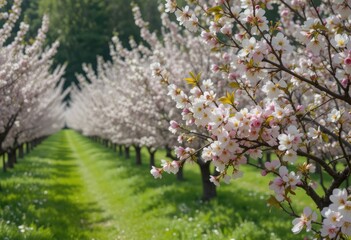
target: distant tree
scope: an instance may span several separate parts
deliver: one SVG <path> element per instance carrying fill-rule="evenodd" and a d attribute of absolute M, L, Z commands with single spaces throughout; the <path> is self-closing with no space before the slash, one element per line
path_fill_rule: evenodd
<path fill-rule="evenodd" d="M 39 1 L 27 0 L 23 0 L 22 5 L 22 7 L 24 14 L 22 14 L 23 21 L 27 23 L 30 23 L 30 27 L 28 32 L 27 34 L 28 38 L 34 38 L 36 35 L 39 28 L 41 24 L 42 16 L 44 14 L 40 14 L 38 10 L 39 8 Z"/>
<path fill-rule="evenodd" d="M 75 74 L 82 73 L 82 63 L 92 63 L 94 70 L 96 67 L 96 55 L 102 56 L 105 60 L 109 58 L 109 51 L 108 44 L 113 35 L 118 35 L 123 45 L 128 47 L 129 38 L 132 36 L 138 44 L 141 40 L 139 33 L 139 29 L 133 24 L 129 24 L 134 21 L 131 9 L 131 1 L 127 0 L 108 0 L 104 1 L 98 0 L 39 0 L 35 1 L 31 0 L 23 0 L 24 18 L 26 22 L 30 21 L 32 26 L 29 32 L 29 36 L 35 36 L 37 27 L 40 23 L 42 17 L 46 12 L 50 17 L 50 30 L 48 34 L 48 45 L 57 39 L 60 41 L 60 46 L 55 59 L 55 64 L 69 63 L 65 75 L 66 81 L 63 88 L 66 88 L 73 83 L 78 83 Z M 150 23 L 150 29 L 160 29 L 160 24 L 159 12 L 157 10 L 158 1 L 152 0 L 137 0 L 145 17 Z"/>
<path fill-rule="evenodd" d="M 65 76 L 67 80 L 64 86 L 65 88 L 73 82 L 76 82 L 74 75 L 77 72 L 81 72 L 81 62 L 89 62 L 95 65 L 95 56 L 98 55 L 107 56 L 108 51 L 108 47 L 107 43 L 111 36 L 111 32 L 108 25 L 108 17 L 105 12 L 107 2 L 98 0 L 63 0 L 59 1 L 51 0 L 41 0 L 39 7 L 39 11 L 42 13 L 46 12 L 50 15 L 52 31 L 49 34 L 48 39 L 50 43 L 54 39 L 59 39 L 61 44 L 56 59 L 56 64 L 68 63 L 67 71 Z"/>

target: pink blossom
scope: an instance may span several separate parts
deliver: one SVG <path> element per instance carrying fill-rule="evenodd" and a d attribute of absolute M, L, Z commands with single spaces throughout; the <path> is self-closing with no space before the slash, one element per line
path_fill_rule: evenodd
<path fill-rule="evenodd" d="M 218 181 L 217 177 L 213 176 L 210 176 L 210 182 L 211 182 L 217 186 L 220 186 L 220 182 Z"/>
<path fill-rule="evenodd" d="M 175 134 L 180 127 L 180 126 L 176 121 L 172 120 L 171 119 L 170 124 L 169 130 L 174 134 Z"/>
<path fill-rule="evenodd" d="M 272 171 L 273 171 L 279 168 L 281 165 L 279 160 L 274 160 L 271 162 L 265 162 L 265 166 L 267 170 Z"/>
<path fill-rule="evenodd" d="M 150 172 L 154 177 L 155 179 L 160 178 L 162 178 L 162 170 L 157 168 L 153 166 L 152 165 L 152 170 L 151 168 Z"/>
<path fill-rule="evenodd" d="M 351 57 L 348 57 L 344 59 L 344 63 L 347 65 L 351 65 Z"/>
<path fill-rule="evenodd" d="M 303 213 L 302 213 L 300 218 L 295 218 L 292 223 L 293 223 L 294 227 L 292 228 L 292 232 L 295 234 L 299 233 L 305 226 L 307 232 L 311 230 L 312 226 L 312 221 L 316 221 L 317 219 L 317 214 L 308 207 L 305 207 Z"/>
<path fill-rule="evenodd" d="M 165 12 L 169 12 L 172 13 L 176 11 L 176 9 L 177 5 L 176 0 L 167 0 L 167 2 L 165 4 Z"/>
<path fill-rule="evenodd" d="M 334 238 L 336 235 L 338 231 L 338 228 L 336 226 L 332 225 L 323 225 L 323 228 L 321 230 L 321 236 L 324 237 Z"/>

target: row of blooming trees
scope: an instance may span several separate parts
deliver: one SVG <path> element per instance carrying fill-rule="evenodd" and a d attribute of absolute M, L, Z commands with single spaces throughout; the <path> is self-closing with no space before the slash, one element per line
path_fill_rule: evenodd
<path fill-rule="evenodd" d="M 0 155 L 8 154 L 8 160 L 4 167 L 13 167 L 16 162 L 16 150 L 23 157 L 23 144 L 33 142 L 58 130 L 64 126 L 64 108 L 62 104 L 63 95 L 61 93 L 62 86 L 59 83 L 64 72 L 64 67 L 59 67 L 53 71 L 51 69 L 53 57 L 56 53 L 58 42 L 52 46 L 44 49 L 44 44 L 48 27 L 49 21 L 46 15 L 43 19 L 42 27 L 38 31 L 36 38 L 30 43 L 26 42 L 25 37 L 29 27 L 26 23 L 21 23 L 18 31 L 14 33 L 15 24 L 21 13 L 21 0 L 15 0 L 10 11 L 1 12 L 0 18 L 4 23 L 0 29 L 0 121 Z M 0 10 L 6 5 L 6 1 L 0 1 Z M 27 145 L 27 150 L 31 147 Z"/>
<path fill-rule="evenodd" d="M 165 133 L 164 119 L 170 122 L 169 130 L 176 135 L 180 146 L 174 149 L 179 160 L 170 162 L 163 161 L 161 168 L 153 167 L 151 171 L 155 178 L 161 178 L 163 172 L 176 173 L 186 161 L 195 161 L 203 165 L 213 163 L 218 173 L 207 178 L 215 185 L 238 178 L 242 175 L 240 166 L 249 165 L 261 171 L 263 176 L 272 176 L 272 180 L 267 187 L 274 193 L 268 202 L 294 217 L 292 231 L 297 234 L 304 229 L 314 232 L 319 239 L 347 239 L 351 234 L 351 195 L 347 188 L 351 170 L 351 41 L 351 1 L 307 1 L 234 0 L 190 1 L 189 5 L 182 7 L 178 6 L 176 0 L 166 0 L 165 12 L 175 13 L 178 22 L 191 32 L 184 32 L 163 14 L 162 18 L 164 27 L 161 40 L 147 30 L 146 25 L 135 8 L 136 23 L 141 29 L 141 34 L 149 46 L 131 44 L 132 50 L 125 50 L 116 38 L 111 49 L 112 63 L 101 62 L 97 73 L 87 66 L 86 75 L 92 84 L 84 84 L 83 91 L 74 91 L 74 103 L 68 115 L 69 124 L 88 135 L 104 137 L 118 144 L 133 145 L 137 148 L 143 145 L 153 148 L 174 142 L 174 138 Z M 295 193 L 298 188 L 314 202 L 315 206 L 306 206 L 301 215 L 294 207 Z M 261 159 L 264 152 L 275 153 L 276 160 L 265 162 L 262 166 L 252 159 Z M 276 11 L 280 17 L 279 21 L 265 17 L 268 11 Z M 315 180 L 316 175 L 319 179 L 319 185 Z M 173 105 L 166 95 L 173 100 Z M 184 74 L 191 71 L 190 76 Z M 324 181 L 326 177 L 332 181 Z"/>
<path fill-rule="evenodd" d="M 76 89 L 71 91 L 72 105 L 66 114 L 68 126 L 78 130 L 89 136 L 96 136 L 110 141 L 113 145 L 124 145 L 127 149 L 131 146 L 135 147 L 136 157 L 136 164 L 141 164 L 141 147 L 145 146 L 150 154 L 150 164 L 152 171 L 156 171 L 154 155 L 157 149 L 166 148 L 168 158 L 177 159 L 172 150 L 177 141 L 182 143 L 186 140 L 182 136 L 177 137 L 169 133 L 169 123 L 172 119 L 180 122 L 182 113 L 178 110 L 173 102 L 167 95 L 168 91 L 165 85 L 169 81 L 165 79 L 158 80 L 158 73 L 153 73 L 150 69 L 150 63 L 157 62 L 151 66 L 154 72 L 160 67 L 159 61 L 163 66 L 167 66 L 169 77 L 176 80 L 179 85 L 186 87 L 186 83 L 182 80 L 184 71 L 191 69 L 198 71 L 203 68 L 202 76 L 216 79 L 211 70 L 211 65 L 215 62 L 222 62 L 222 55 L 211 51 L 199 37 L 187 32 L 182 33 L 176 23 L 170 21 L 167 14 L 162 15 L 163 30 L 161 40 L 147 28 L 148 24 L 142 19 L 139 9 L 136 5 L 133 9 L 136 24 L 140 27 L 141 36 L 146 43 L 138 45 L 132 39 L 130 42 L 131 50 L 124 48 L 117 37 L 113 38 L 110 50 L 112 62 L 105 62 L 99 57 L 96 73 L 91 66 L 84 65 L 85 75 L 76 76 L 80 81 L 80 90 Z M 210 173 L 210 162 L 198 161 L 203 177 L 204 192 L 203 199 L 210 199 L 216 195 L 216 187 L 209 181 Z M 162 163 L 169 172 L 177 172 L 178 179 L 182 179 L 182 171 L 176 160 L 172 162 L 163 161 Z M 203 143 L 203 139 L 188 141 L 194 147 L 200 147 Z"/>

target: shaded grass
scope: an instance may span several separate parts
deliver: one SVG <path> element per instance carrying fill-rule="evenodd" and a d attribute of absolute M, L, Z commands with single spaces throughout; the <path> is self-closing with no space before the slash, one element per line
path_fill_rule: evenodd
<path fill-rule="evenodd" d="M 52 136 L 18 164 L 15 170 L 1 176 L 0 181 L 4 189 L 0 194 L 0 239 L 72 239 L 216 239 L 298 239 L 291 232 L 291 218 L 276 209 L 266 208 L 266 199 L 270 198 L 267 193 L 269 178 L 262 178 L 258 172 L 249 167 L 244 169 L 245 173 L 244 178 L 218 188 L 218 198 L 208 203 L 200 202 L 202 188 L 200 175 L 197 165 L 186 165 L 184 172 L 186 180 L 178 183 L 173 175 L 165 175 L 162 180 L 154 180 L 149 173 L 147 150 L 143 150 L 143 165 L 138 167 L 134 165 L 134 151 L 131 151 L 131 159 L 128 160 L 72 131 L 66 130 Z M 301 209 L 308 201 L 301 196 L 297 208 Z M 24 225 L 33 229 L 21 233 L 17 226 Z M 158 161 L 164 156 L 164 152 L 160 151 L 155 155 Z"/>

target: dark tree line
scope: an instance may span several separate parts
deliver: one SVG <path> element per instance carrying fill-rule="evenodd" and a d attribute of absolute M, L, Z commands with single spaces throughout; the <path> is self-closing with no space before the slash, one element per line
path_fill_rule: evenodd
<path fill-rule="evenodd" d="M 132 1 L 126 0 L 23 0 L 22 7 L 23 12 L 22 17 L 24 21 L 30 23 L 31 27 L 28 34 L 28 43 L 36 33 L 40 25 L 43 14 L 48 14 L 50 17 L 50 29 L 48 35 L 47 43 L 50 44 L 57 39 L 60 41 L 60 46 L 59 51 L 55 58 L 56 64 L 68 64 L 65 76 L 66 80 L 64 87 L 68 87 L 73 83 L 77 83 L 74 73 L 82 73 L 82 63 L 89 63 L 96 66 L 96 55 L 109 59 L 109 50 L 108 45 L 113 35 L 117 33 L 125 46 L 128 46 L 129 38 L 132 37 L 138 42 L 142 41 L 139 35 L 139 30 L 134 24 L 134 20 L 131 9 L 131 5 Z M 134 3 L 138 4 L 141 8 L 145 19 L 149 21 L 152 29 L 160 29 L 160 14 L 157 9 L 158 1 L 154 0 L 135 0 Z"/>

